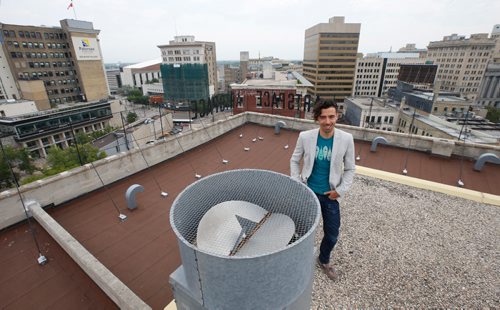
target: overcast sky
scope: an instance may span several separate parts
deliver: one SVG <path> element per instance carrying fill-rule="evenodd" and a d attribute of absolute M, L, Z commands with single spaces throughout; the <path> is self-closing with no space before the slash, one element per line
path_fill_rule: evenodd
<path fill-rule="evenodd" d="M 331 16 L 345 16 L 346 22 L 361 23 L 359 52 L 367 53 L 391 50 L 395 51 L 407 43 L 416 43 L 418 48 L 425 48 L 430 41 L 441 40 L 443 36 L 456 33 L 468 36 L 472 33 L 490 33 L 494 24 L 500 24 L 500 0 L 352 0 L 314 0 L 310 1 L 288 0 L 253 0 L 249 1 L 207 0 L 108 0 L 73 0 L 77 18 L 93 22 L 95 28 L 100 30 L 101 45 L 105 62 L 138 62 L 161 57 L 157 45 L 166 44 L 176 35 L 194 35 L 196 40 L 216 42 L 217 60 L 239 60 L 239 51 L 249 51 L 251 59 L 260 56 L 275 56 L 283 59 L 298 60 L 303 59 L 304 31 L 318 23 L 327 22 Z M 0 0 L 0 22 L 14 24 L 59 26 L 59 19 L 75 18 L 72 10 L 67 8 L 71 0 Z"/>

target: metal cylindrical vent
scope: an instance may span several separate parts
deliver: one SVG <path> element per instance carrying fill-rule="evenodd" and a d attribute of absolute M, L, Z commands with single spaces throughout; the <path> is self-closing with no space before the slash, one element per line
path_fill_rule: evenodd
<path fill-rule="evenodd" d="M 313 271 L 315 231 L 320 219 L 320 205 L 314 193 L 303 184 L 285 175 L 269 171 L 244 169 L 228 171 L 212 175 L 195 182 L 185 189 L 175 200 L 170 211 L 170 223 L 178 239 L 186 285 L 191 295 L 200 301 L 202 307 L 208 309 L 291 309 L 290 305 L 305 305 L 296 300 L 306 295 L 310 301 L 311 282 Z M 240 204 L 241 208 L 249 208 L 252 204 L 264 209 L 266 213 L 277 216 L 275 221 L 268 221 L 267 225 L 280 225 L 282 218 L 290 218 L 285 223 L 293 222 L 293 237 L 280 248 L 273 247 L 268 251 L 266 245 L 256 255 L 252 255 L 252 250 L 244 251 L 245 255 L 240 256 L 213 251 L 205 247 L 201 250 L 197 243 L 197 235 L 200 222 L 214 206 L 223 204 L 228 209 L 227 202 L 245 202 Z M 271 241 L 273 233 L 289 230 L 290 225 L 284 230 L 270 226 L 266 231 Z M 233 232 L 217 231 L 218 235 Z M 239 209 L 234 212 L 249 213 Z"/>

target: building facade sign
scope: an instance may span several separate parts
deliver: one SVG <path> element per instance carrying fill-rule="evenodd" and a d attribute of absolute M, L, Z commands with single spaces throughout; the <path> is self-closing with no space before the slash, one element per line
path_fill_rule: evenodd
<path fill-rule="evenodd" d="M 72 37 L 72 41 L 74 48 L 76 54 L 77 60 L 101 60 L 101 56 L 99 51 L 98 44 L 96 38 L 80 37 Z"/>

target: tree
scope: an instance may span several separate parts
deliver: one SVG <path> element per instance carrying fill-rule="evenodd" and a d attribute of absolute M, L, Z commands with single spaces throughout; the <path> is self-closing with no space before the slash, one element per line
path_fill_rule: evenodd
<path fill-rule="evenodd" d="M 89 134 L 91 141 L 95 140 L 101 137 L 114 131 L 115 129 L 115 128 L 109 125 L 102 130 L 94 131 Z"/>
<path fill-rule="evenodd" d="M 27 149 L 23 148 L 17 149 L 10 146 L 4 146 L 4 152 L 0 152 L 0 188 L 10 188 L 14 183 L 9 165 L 10 164 L 13 168 L 16 178 L 19 180 L 21 173 L 28 174 L 32 174 L 35 169 L 34 165 L 32 164 L 32 160 Z"/>
<path fill-rule="evenodd" d="M 83 132 L 77 132 L 75 135 L 76 140 L 78 144 L 85 144 L 91 142 L 92 139 L 91 136 Z"/>
<path fill-rule="evenodd" d="M 159 80 L 156 78 L 151 79 L 153 80 L 147 81 L 146 80 L 146 84 L 150 84 L 159 83 Z"/>
<path fill-rule="evenodd" d="M 47 162 L 52 170 L 56 173 L 70 169 L 76 167 L 80 165 L 77 154 L 76 154 L 76 150 L 74 147 L 70 147 L 64 150 L 56 146 L 52 146 L 47 153 Z M 75 151 L 71 152 L 72 151 L 68 150 L 73 148 Z M 47 175 L 51 175 L 50 171 Z"/>
<path fill-rule="evenodd" d="M 132 123 L 137 120 L 138 117 L 136 113 L 134 112 L 129 112 L 127 115 L 127 123 Z"/>
<path fill-rule="evenodd" d="M 106 157 L 106 153 L 101 151 L 96 147 L 92 146 L 89 142 L 85 144 L 78 144 L 78 149 L 73 146 L 67 148 L 63 150 L 58 147 L 54 146 L 48 150 L 47 161 L 51 168 L 46 171 L 46 175 L 50 175 L 71 169 L 80 166 L 80 158 L 83 164 L 89 163 Z"/>
<path fill-rule="evenodd" d="M 486 117 L 488 120 L 494 123 L 496 123 L 500 122 L 500 109 L 490 106 L 488 106 L 487 109 L 488 111 Z"/>
<path fill-rule="evenodd" d="M 11 174 L 10 167 L 9 169 L 8 163 L 3 154 L 4 153 L 0 153 L 0 189 L 10 188 L 13 184 L 13 180 Z"/>

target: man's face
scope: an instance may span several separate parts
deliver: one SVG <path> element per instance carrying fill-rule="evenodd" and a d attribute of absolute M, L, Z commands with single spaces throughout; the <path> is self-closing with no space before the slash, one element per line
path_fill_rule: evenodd
<path fill-rule="evenodd" d="M 330 107 L 330 108 L 323 109 L 321 110 L 321 114 L 319 115 L 318 120 L 320 127 L 320 132 L 327 135 L 331 135 L 333 133 L 337 118 L 337 112 L 335 108 L 334 107 Z"/>

